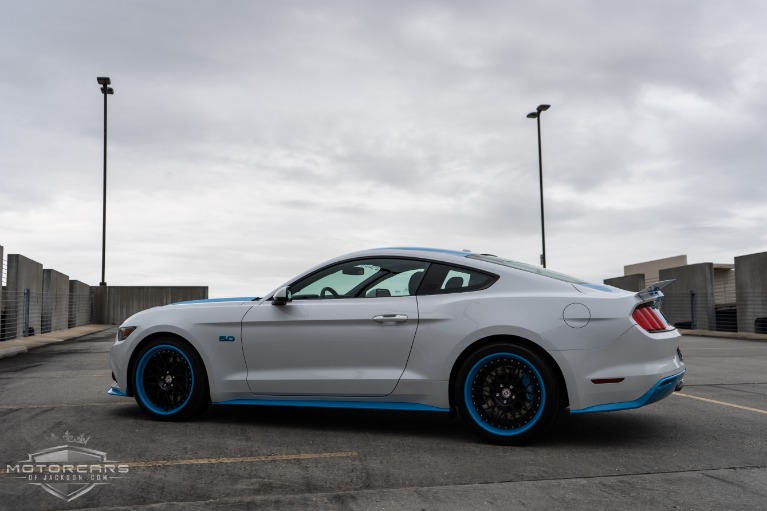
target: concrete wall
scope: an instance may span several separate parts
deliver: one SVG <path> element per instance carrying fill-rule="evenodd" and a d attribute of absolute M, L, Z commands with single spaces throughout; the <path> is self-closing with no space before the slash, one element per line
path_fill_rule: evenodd
<path fill-rule="evenodd" d="M 61 273 L 51 269 L 44 269 L 42 290 L 43 296 L 43 303 L 40 333 L 45 333 L 68 328 L 69 296 L 69 277 Z"/>
<path fill-rule="evenodd" d="M 2 277 L 4 258 L 3 260 L 4 252 L 4 247 L 0 245 L 0 341 L 4 340 L 4 335 L 5 315 L 3 307 L 3 301 L 2 297 L 5 290 L 5 286 L 3 286 Z"/>
<path fill-rule="evenodd" d="M 621 277 L 617 277 L 603 280 L 605 284 L 629 291 L 640 291 L 646 287 L 645 282 L 645 274 L 634 274 L 632 275 L 626 275 Z"/>
<path fill-rule="evenodd" d="M 4 299 L 6 303 L 6 320 L 8 324 L 6 331 L 16 338 L 24 337 L 22 310 L 23 293 L 24 289 L 30 289 L 30 311 L 29 326 L 34 329 L 35 334 L 41 331 L 41 320 L 42 302 L 43 268 L 41 264 L 22 255 L 16 254 L 8 254 L 7 292 Z"/>
<path fill-rule="evenodd" d="M 93 311 L 93 301 L 91 291 L 91 287 L 83 282 L 70 280 L 69 287 L 68 328 L 72 328 L 92 323 Z"/>
<path fill-rule="evenodd" d="M 644 274 L 646 285 L 652 284 L 663 279 L 659 277 L 660 270 L 664 269 L 675 268 L 687 265 L 687 255 L 681 255 L 624 266 L 624 275 Z"/>
<path fill-rule="evenodd" d="M 208 286 L 181 286 L 171 287 L 149 286 L 99 286 L 94 288 L 94 322 L 105 324 L 120 324 L 126 319 L 137 312 L 153 307 L 184 301 L 208 298 Z"/>
<path fill-rule="evenodd" d="M 96 287 L 92 287 L 91 290 L 93 294 L 93 322 L 97 324 L 108 324 L 109 315 L 108 290 L 106 285 L 101 285 Z"/>
<path fill-rule="evenodd" d="M 718 305 L 734 305 L 737 299 L 736 292 L 736 286 L 734 265 L 714 264 L 714 283 L 715 303 Z"/>
<path fill-rule="evenodd" d="M 699 263 L 679 267 L 659 270 L 659 280 L 666 280 L 673 279 L 677 280 L 662 290 L 665 296 L 661 309 L 672 324 L 693 322 L 693 310 L 695 318 L 695 327 L 701 329 L 716 330 L 716 313 L 714 297 L 714 290 L 713 263 Z M 695 300 L 693 308 L 690 291 L 695 291 Z"/>
<path fill-rule="evenodd" d="M 743 256 L 735 257 L 736 294 L 738 306 L 738 332 L 756 332 L 765 333 L 763 323 L 767 321 L 767 251 Z M 758 318 L 765 318 L 759 322 L 760 328 L 756 328 Z"/>
<path fill-rule="evenodd" d="M 40 334 L 93 323 L 118 324 L 135 313 L 148 308 L 184 301 L 208 298 L 208 286 L 141 286 L 111 287 L 105 286 L 93 287 L 78 281 L 70 281 L 68 276 L 51 269 L 43 269 L 43 265 L 22 255 L 9 254 L 7 264 L 7 286 L 0 286 L 0 318 L 2 322 L 0 341 L 23 337 L 27 334 Z M 28 297 L 29 301 L 28 315 L 30 331 L 24 332 L 24 289 L 29 289 Z M 0 245 L 0 261 L 5 249 Z"/>

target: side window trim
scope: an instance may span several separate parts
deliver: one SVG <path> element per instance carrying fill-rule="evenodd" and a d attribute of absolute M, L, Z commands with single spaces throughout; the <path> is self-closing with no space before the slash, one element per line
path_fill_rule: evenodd
<path fill-rule="evenodd" d="M 499 279 L 498 275 L 484 271 L 462 266 L 437 262 L 433 262 L 418 287 L 415 295 L 422 296 L 459 293 L 479 291 L 489 288 Z M 460 287 L 445 289 L 440 288 L 451 270 L 465 273 L 482 275 L 487 277 L 486 281 L 479 285 L 469 285 L 466 287 Z"/>
<path fill-rule="evenodd" d="M 426 259 L 402 257 L 378 257 L 366 257 L 337 262 L 323 267 L 290 283 L 288 287 L 292 288 L 299 283 L 310 281 L 302 290 L 307 288 L 331 273 L 315 278 L 317 275 L 322 274 L 334 268 L 339 268 L 346 265 L 359 265 L 368 262 L 377 261 L 398 260 L 412 263 L 414 268 L 419 265 L 423 266 L 421 270 L 424 275 L 435 262 Z M 347 294 L 342 296 L 334 297 L 339 299 L 370 298 L 365 296 L 364 291 L 374 288 L 381 282 L 385 282 L 388 277 L 387 273 L 379 274 L 377 273 L 370 276 L 366 279 L 353 287 L 348 293 L 352 293 L 352 296 Z M 323 299 L 297 296 L 294 294 L 293 299 L 314 301 L 316 299 Z M 417 290 L 414 293 L 400 296 L 416 296 Z"/>

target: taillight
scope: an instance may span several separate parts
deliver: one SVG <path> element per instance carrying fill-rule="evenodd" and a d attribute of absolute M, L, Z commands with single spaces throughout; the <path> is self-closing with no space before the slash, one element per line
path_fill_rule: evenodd
<path fill-rule="evenodd" d="M 634 310 L 632 317 L 641 328 L 649 332 L 658 332 L 667 330 L 667 323 L 658 311 L 649 304 L 641 306 Z"/>

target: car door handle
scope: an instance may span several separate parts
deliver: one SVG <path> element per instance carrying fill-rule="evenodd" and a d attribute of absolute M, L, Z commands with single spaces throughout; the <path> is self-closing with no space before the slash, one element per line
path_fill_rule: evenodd
<path fill-rule="evenodd" d="M 408 321 L 408 316 L 400 314 L 387 314 L 383 315 L 378 315 L 373 317 L 372 321 L 379 324 L 385 324 L 404 323 Z"/>

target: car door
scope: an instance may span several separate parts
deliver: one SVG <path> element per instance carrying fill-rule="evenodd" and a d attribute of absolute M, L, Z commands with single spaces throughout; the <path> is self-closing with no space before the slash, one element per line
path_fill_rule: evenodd
<path fill-rule="evenodd" d="M 406 366 L 418 325 L 418 308 L 415 290 L 429 264 L 423 261 L 400 259 L 362 259 L 335 264 L 300 280 L 292 285 L 292 300 L 284 305 L 273 305 L 268 301 L 250 310 L 243 319 L 242 330 L 243 348 L 248 370 L 248 386 L 255 395 L 277 395 L 384 396 L 393 391 Z"/>

